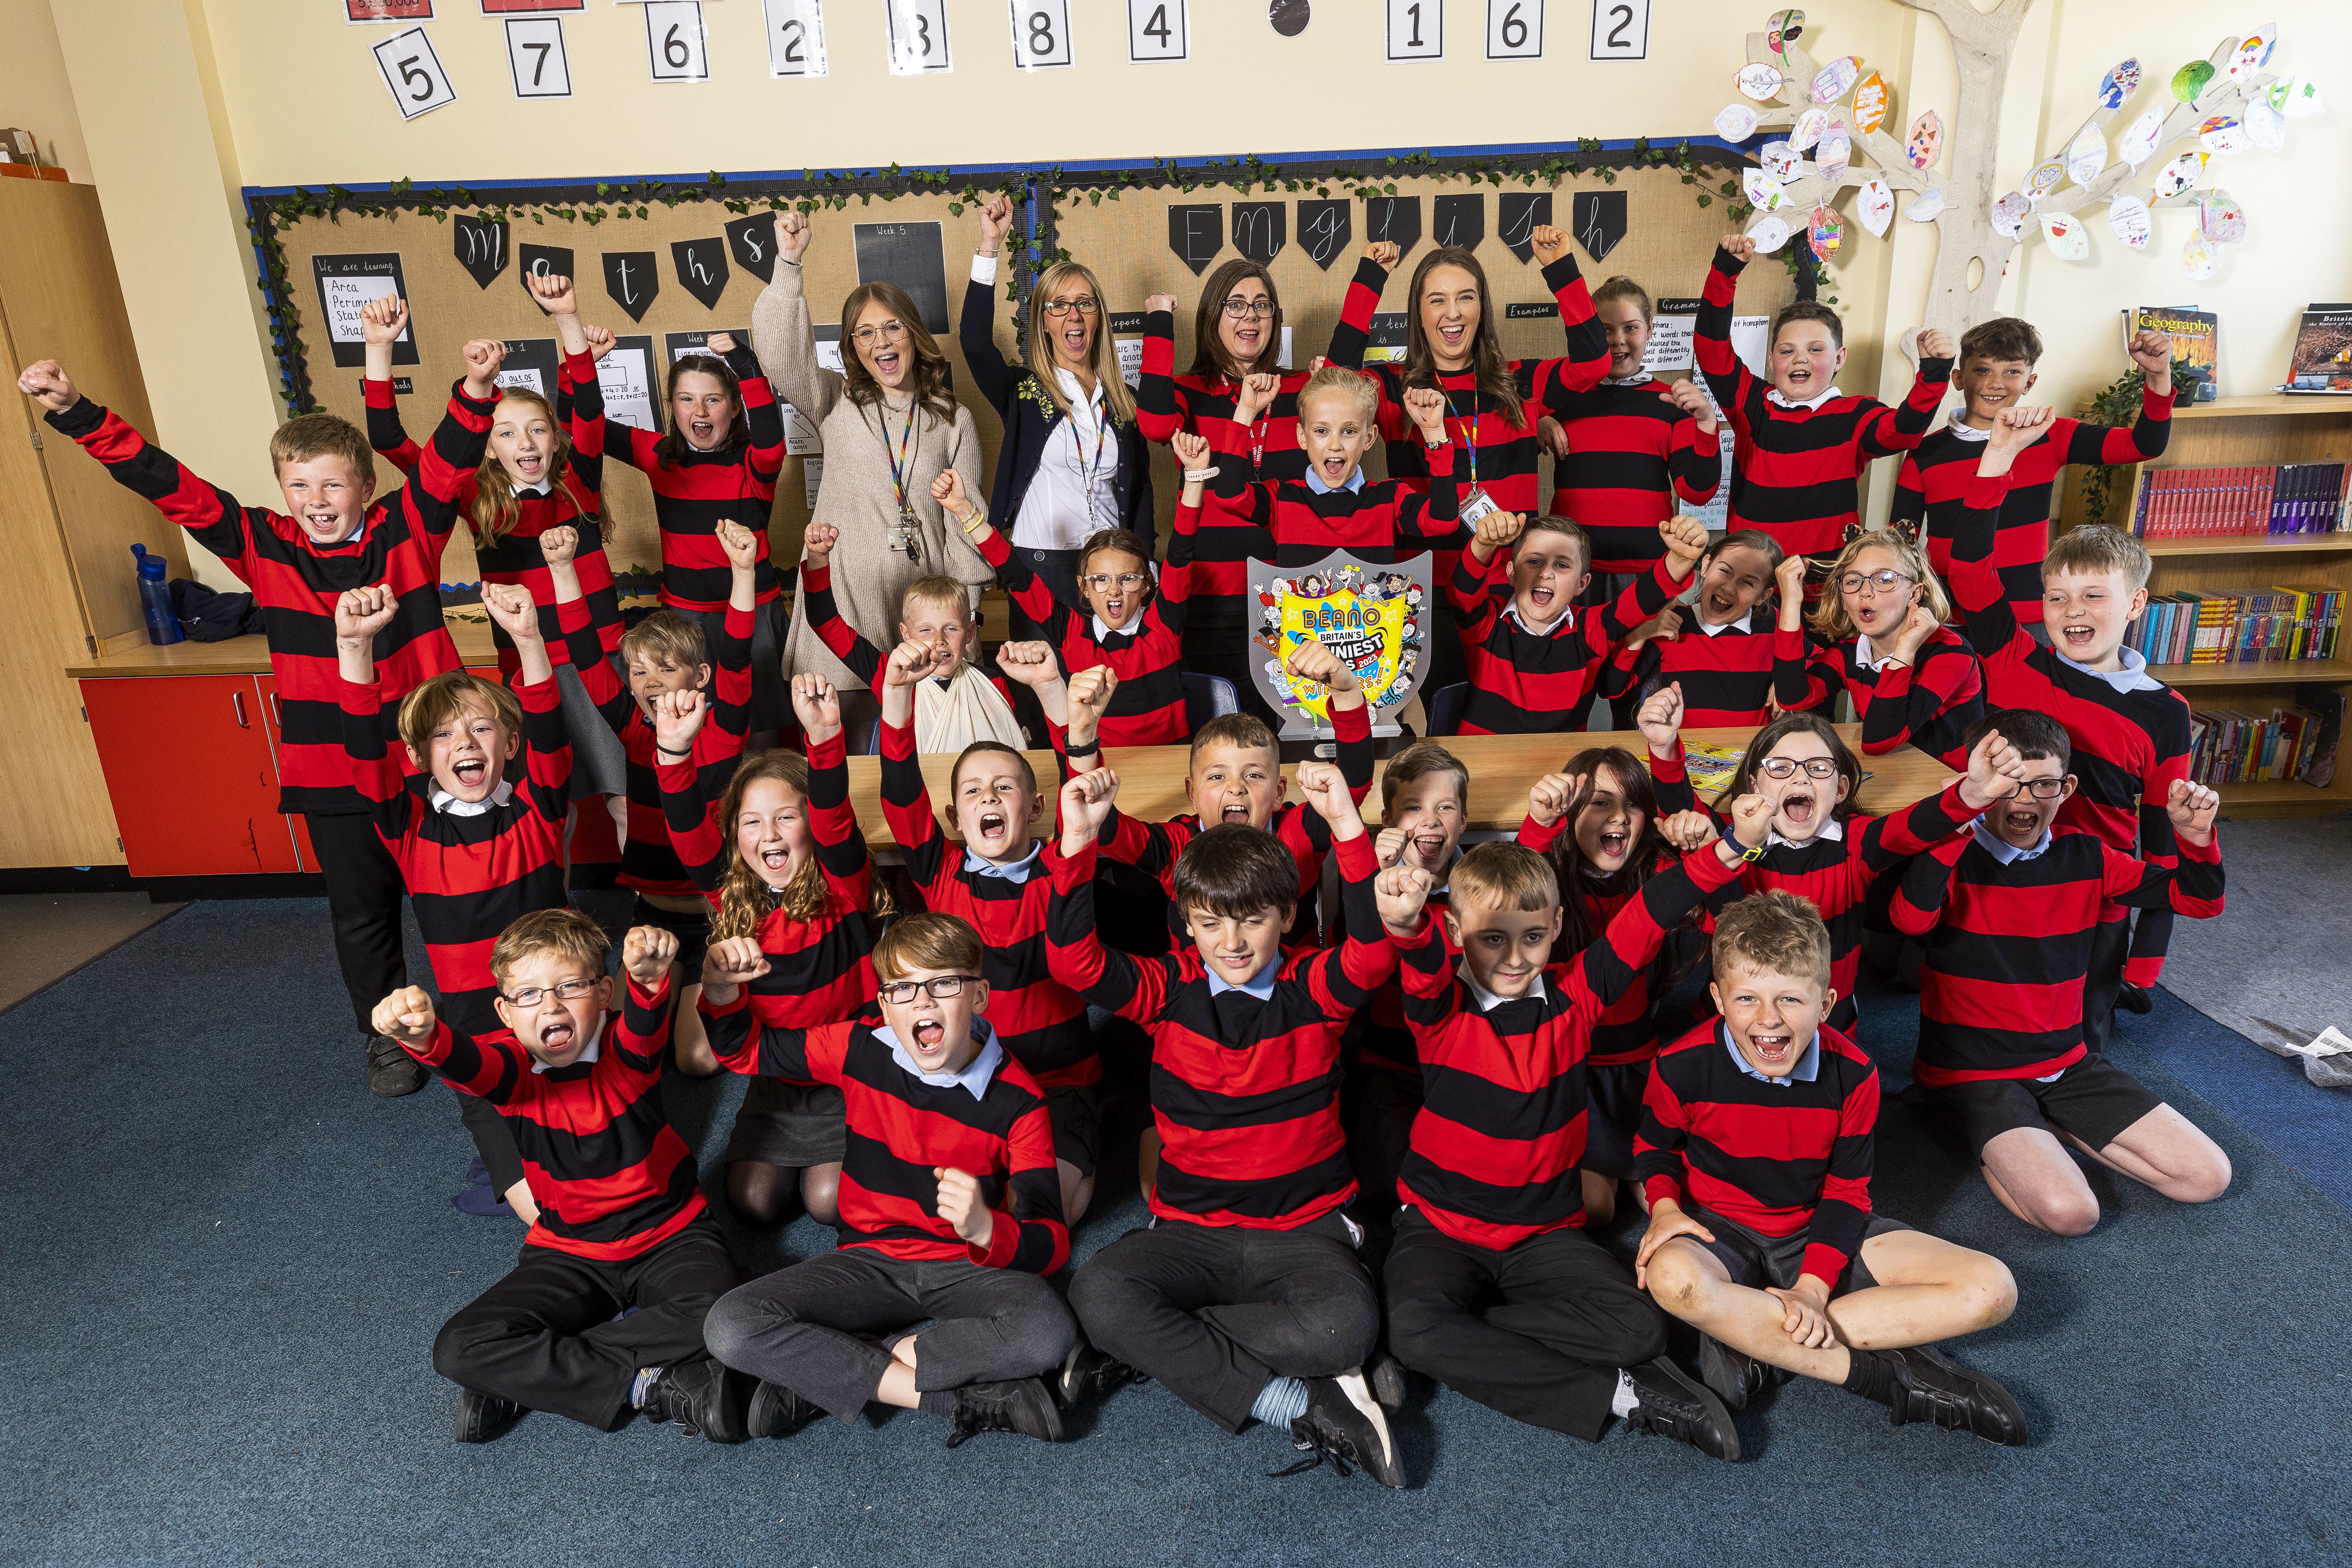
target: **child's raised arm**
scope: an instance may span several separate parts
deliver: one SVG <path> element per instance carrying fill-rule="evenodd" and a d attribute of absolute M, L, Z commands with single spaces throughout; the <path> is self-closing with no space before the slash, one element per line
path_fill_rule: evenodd
<path fill-rule="evenodd" d="M 1730 332 L 1738 279 L 1755 254 L 1754 241 L 1743 234 L 1731 234 L 1721 238 L 1704 287 L 1700 308 L 1695 318 L 1694 350 L 1696 362 L 1720 407 L 1731 417 L 1740 440 L 1745 443 L 1745 402 L 1755 379 L 1731 346 Z"/>
<path fill-rule="evenodd" d="M 363 394 L 370 447 L 403 473 L 410 471 L 421 450 L 408 437 L 398 411 L 393 379 L 393 347 L 408 324 L 406 301 L 390 294 L 362 302 L 360 312 L 364 343 Z"/>
<path fill-rule="evenodd" d="M 1611 362 L 1605 331 L 1601 325 L 1587 284 L 1570 249 L 1568 233 L 1555 226 L 1542 224 L 1530 230 L 1529 240 L 1533 255 L 1540 265 L 1545 287 L 1553 294 L 1563 330 L 1566 355 L 1554 363 L 1551 384 L 1570 392 L 1582 392 L 1598 385 L 1606 374 Z"/>
<path fill-rule="evenodd" d="M 1064 784 L 1059 795 L 1060 837 L 1046 860 L 1052 879 L 1045 930 L 1050 976 L 1093 1003 L 1147 1027 L 1157 1016 L 1179 972 L 1179 961 L 1171 957 L 1139 958 L 1103 945 L 1098 936 L 1094 904 L 1097 837 L 1108 817 L 1119 781 L 1108 769 L 1076 774 Z"/>
<path fill-rule="evenodd" d="M 821 868 L 845 901 L 861 910 L 867 902 L 871 865 L 867 848 L 849 801 L 848 774 L 838 696 L 832 683 L 821 675 L 804 671 L 793 677 L 791 694 L 794 713 L 805 731 L 809 779 L 808 816 Z"/>
<path fill-rule="evenodd" d="M 562 700 L 539 626 L 537 610 L 527 589 L 516 584 L 485 583 L 481 588 L 485 611 L 508 632 L 517 650 L 519 666 L 513 692 L 521 707 L 526 779 L 535 810 L 551 822 L 562 824 L 569 815 L 572 763 L 569 737 L 561 709 Z"/>
<path fill-rule="evenodd" d="M 608 728 L 617 736 L 625 731 L 636 710 L 635 700 L 601 641 L 573 563 L 579 541 L 578 531 L 565 525 L 545 530 L 538 538 L 547 567 L 557 615 L 558 628 L 563 637 L 569 659 L 586 695 Z"/>
<path fill-rule="evenodd" d="M 1370 994 L 1394 975 L 1399 954 L 1387 934 L 1373 884 L 1380 869 L 1372 843 L 1344 774 L 1334 763 L 1311 762 L 1299 764 L 1294 779 L 1308 807 L 1326 821 L 1340 873 L 1344 938 L 1339 946 L 1320 951 L 1298 973 L 1328 1018 L 1342 1024 L 1366 1005 Z M 1369 942 L 1360 933 L 1374 933 Z"/>
<path fill-rule="evenodd" d="M 1924 329 L 1917 337 L 1918 371 L 1902 406 L 1891 411 L 1874 410 L 1864 420 L 1859 431 L 1860 447 L 1868 457 L 1882 457 L 1914 451 L 1935 420 L 1948 387 L 1957 346 L 1950 333 L 1940 329 Z"/>
<path fill-rule="evenodd" d="M 859 681 L 878 695 L 882 693 L 883 655 L 841 617 L 830 586 L 830 555 L 838 540 L 838 529 L 833 524 L 812 521 L 804 532 L 800 583 L 803 597 L 802 611 L 823 644 L 845 665 Z"/>
<path fill-rule="evenodd" d="M 633 928 L 625 935 L 622 952 L 623 999 L 619 1026 L 613 1037 L 615 1051 L 623 1063 L 641 1074 L 658 1077 L 668 1056 L 670 1020 L 670 972 L 680 946 L 676 933 L 647 924 Z"/>

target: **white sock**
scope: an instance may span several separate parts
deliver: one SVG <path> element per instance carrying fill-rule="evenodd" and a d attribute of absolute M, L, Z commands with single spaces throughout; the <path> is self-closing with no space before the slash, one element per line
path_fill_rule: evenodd
<path fill-rule="evenodd" d="M 1630 1416 L 1639 1405 L 1639 1399 L 1629 1373 L 1622 1368 L 1619 1373 L 1616 1388 L 1612 1400 L 1612 1414 L 1621 1418 Z"/>

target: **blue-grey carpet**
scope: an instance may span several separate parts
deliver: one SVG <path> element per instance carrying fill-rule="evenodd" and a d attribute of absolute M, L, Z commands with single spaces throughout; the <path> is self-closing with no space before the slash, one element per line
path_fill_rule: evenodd
<path fill-rule="evenodd" d="M 2007 1259 L 2022 1291 L 2013 1321 L 1956 1349 L 2016 1391 L 2036 1434 L 2020 1451 L 1919 1428 L 1886 1429 L 1879 1409 L 1821 1385 L 1788 1386 L 1741 1420 L 1749 1461 L 1727 1467 L 1656 1438 L 1616 1432 L 1594 1447 L 1528 1428 L 1423 1384 L 1399 1426 L 1414 1489 L 1397 1495 L 1323 1471 L 1269 1480 L 1292 1454 L 1264 1428 L 1227 1438 L 1156 1386 L 1127 1389 L 1076 1420 L 1077 1440 L 1053 1448 L 1004 1434 L 946 1451 L 941 1424 L 911 1414 L 853 1429 L 822 1422 L 786 1439 L 727 1449 L 640 1424 L 611 1436 L 537 1415 L 492 1446 L 462 1448 L 448 1438 L 455 1392 L 428 1365 L 436 1327 L 511 1264 L 519 1228 L 450 1209 L 469 1151 L 445 1089 L 387 1103 L 366 1094 L 318 901 L 199 904 L 4 1016 L 0 1239 L 0 1559 L 11 1563 L 706 1564 L 1446 1563 L 2322 1563 L 2352 1561 L 2343 1325 L 2352 1293 L 2352 1215 L 2295 1168 L 2341 1185 L 2352 1112 L 2314 1089 L 2299 1153 L 2283 1159 L 2237 1121 L 2275 1090 L 2204 1070 L 2231 1053 L 2283 1068 L 2171 998 L 2126 1029 L 2114 1055 L 2218 1137 L 2237 1165 L 2231 1192 L 2194 1210 L 2095 1173 L 2109 1218 L 2084 1240 L 2042 1238 L 2000 1212 L 1958 1155 L 1890 1100 L 1882 1125 L 1877 1196 L 1884 1210 Z M 679 1085 L 672 1111 L 691 1142 L 715 1158 L 740 1089 L 731 1082 Z M 1898 1085 L 1912 1037 L 1907 997 L 1874 995 L 1864 1038 Z M 803 1220 L 776 1237 L 747 1238 L 747 1263 L 810 1254 L 830 1239 Z M 1081 1227 L 1082 1256 L 1134 1223 L 1131 1182 Z"/>

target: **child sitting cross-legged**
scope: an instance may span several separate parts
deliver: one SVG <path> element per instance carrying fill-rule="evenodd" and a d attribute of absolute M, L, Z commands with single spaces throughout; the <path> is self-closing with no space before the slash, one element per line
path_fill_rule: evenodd
<path fill-rule="evenodd" d="M 1381 1485 L 1402 1486 L 1402 1466 L 1381 1409 L 1361 1371 L 1378 1339 L 1379 1308 L 1370 1276 L 1358 1255 L 1363 1231 L 1343 1212 L 1357 1192 L 1339 1124 L 1338 1061 L 1341 1029 L 1396 964 L 1373 898 L 1374 849 L 1342 773 L 1328 763 L 1301 763 L 1298 787 L 1328 828 L 1349 910 L 1339 945 L 1284 952 L 1298 891 L 1297 861 L 1276 837 L 1241 822 L 1211 827 L 1187 844 L 1174 868 L 1175 898 L 1191 940 L 1181 953 L 1139 959 L 1102 944 L 1096 932 L 1095 848 L 1119 781 L 1106 769 L 1076 774 L 1064 786 L 1048 924 L 1049 960 L 1056 980 L 1150 1033 L 1152 1112 L 1164 1146 L 1149 1201 L 1156 1221 L 1105 1247 L 1073 1279 L 1069 1296 L 1087 1336 L 1062 1373 L 1066 1400 L 1148 1376 L 1231 1434 L 1255 1419 L 1273 1426 L 1310 1455 L 1294 1471 L 1330 1459 L 1362 1466 Z"/>
<path fill-rule="evenodd" d="M 2000 1323 L 2014 1310 L 2016 1285 L 2000 1260 L 1924 1234 L 1873 1211 L 1871 1184 L 1880 1085 L 1870 1057 L 1823 1020 L 1835 998 L 1829 932 L 1806 900 L 1779 889 L 1744 899 L 1717 918 L 1712 995 L 1722 1013 L 1659 1054 L 1652 1070 L 1635 1163 L 1652 1210 L 1635 1270 L 1660 1306 L 1701 1331 L 1697 1369 L 1708 1389 L 1732 1409 L 1743 1408 L 1778 1369 L 1832 1384 L 1887 1407 L 1891 1423 L 1927 1422 L 2011 1446 L 2026 1440 L 2023 1413 L 1997 1381 L 1953 1363 L 1934 1344 Z"/>
<path fill-rule="evenodd" d="M 845 1097 L 850 1138 L 840 1182 L 837 1249 L 735 1289 L 712 1309 L 705 1332 L 713 1355 L 760 1380 L 745 1422 L 751 1436 L 775 1436 L 822 1410 L 849 1423 L 871 1402 L 922 1411 L 952 1423 L 950 1447 L 982 1431 L 1004 1430 L 1058 1442 L 1061 1418 L 1041 1376 L 1060 1368 L 1076 1341 L 1069 1311 L 1045 1278 L 1064 1266 L 1069 1251 L 1045 1095 L 981 1015 L 991 1004 L 981 935 L 956 915 L 930 911 L 899 919 L 875 947 L 881 1014 L 803 1030 L 762 1024 L 746 985 L 772 968 L 758 942 L 744 936 L 714 941 L 706 962 L 701 1005 L 714 1047 L 731 1071 L 811 1079 L 835 1087 Z M 928 1321 L 921 1330 L 877 1343 L 876 1339 Z"/>
<path fill-rule="evenodd" d="M 490 1441 L 528 1410 L 549 1411 L 609 1432 L 637 1410 L 721 1442 L 741 1441 L 749 1384 L 709 1361 L 704 1346 L 704 1315 L 740 1278 L 698 1189 L 693 1156 L 666 1116 L 661 1089 L 676 938 L 655 926 L 632 929 L 624 944 L 625 991 L 616 1010 L 605 935 L 585 913 L 556 908 L 526 915 L 499 934 L 487 961 L 498 986 L 493 1026 L 478 1034 L 451 1027 L 423 990 L 409 986 L 383 999 L 373 1025 L 468 1100 L 478 1100 L 510 1128 L 543 1203 L 515 1269 L 449 1320 L 434 1342 L 435 1370 L 461 1388 L 455 1430 L 458 1442 Z"/>
<path fill-rule="evenodd" d="M 2066 728 L 2046 712 L 2005 710 L 1979 722 L 1979 731 L 1997 727 L 2024 761 L 2017 788 L 1962 836 L 1912 861 L 1891 909 L 1895 925 L 1923 942 L 1919 1037 L 1913 1075 L 1927 1107 L 1965 1135 L 1995 1196 L 2025 1222 L 2063 1236 L 2084 1235 L 2097 1223 L 2100 1208 L 2070 1149 L 2182 1202 L 2209 1202 L 2225 1191 L 2232 1175 L 2227 1155 L 2202 1131 L 2085 1042 L 2082 995 L 2107 902 L 2210 919 L 2223 910 L 2223 876 L 2213 829 L 2219 797 L 2210 788 L 2176 779 L 2165 805 L 2181 852 L 2177 868 L 2143 861 L 2060 819 L 2076 784 Z"/>
<path fill-rule="evenodd" d="M 1384 1269 L 1391 1346 L 1399 1360 L 1517 1419 L 1595 1441 L 1612 1415 L 1725 1459 L 1738 1458 L 1738 1437 L 1723 1405 L 1664 1357 L 1665 1324 L 1627 1268 L 1585 1235 L 1581 1160 L 1588 1119 L 1586 1066 L 1594 1026 L 1608 1006 L 1641 978 L 1672 928 L 1711 889 L 1727 885 L 1769 830 L 1769 805 L 1751 795 L 1731 805 L 1731 836 L 1651 878 L 1591 944 L 1566 963 L 1550 963 L 1562 926 L 1561 889 L 1550 863 L 1522 844 L 1480 844 L 1454 868 L 1442 939 L 1423 908 L 1429 874 L 1406 865 L 1381 873 L 1380 911 L 1402 956 L 1406 1014 L 1422 1058 L 1427 1094 L 1397 1186 L 1406 1209 Z M 1595 779 L 1580 774 L 1554 807 L 1572 820 L 1580 815 Z"/>

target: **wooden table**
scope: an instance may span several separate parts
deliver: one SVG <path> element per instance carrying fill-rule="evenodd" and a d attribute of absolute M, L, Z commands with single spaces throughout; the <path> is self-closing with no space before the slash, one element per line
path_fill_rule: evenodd
<path fill-rule="evenodd" d="M 1472 777 L 1467 827 L 1514 831 L 1525 817 L 1529 785 L 1545 773 L 1561 769 L 1570 757 L 1587 747 L 1621 746 L 1638 757 L 1645 754 L 1645 742 L 1637 731 L 1535 736 L 1461 736 L 1443 742 L 1468 766 Z M 1189 747 L 1110 749 L 1108 764 L 1120 776 L 1119 809 L 1143 820 L 1165 820 L 1189 810 L 1183 786 L 1189 765 Z M 1954 774 L 1935 758 L 1906 745 L 1883 756 L 1862 758 L 1866 774 L 1858 798 L 1862 809 L 1878 815 L 1896 810 L 1942 788 Z M 869 846 L 878 850 L 896 847 L 880 807 L 878 758 L 853 756 L 849 761 L 851 802 Z M 941 752 L 920 759 L 934 807 L 947 797 L 954 755 Z M 1755 731 L 1738 729 L 1686 731 L 1685 742 L 1739 748 Z M 1026 753 L 1043 785 L 1050 791 L 1057 772 L 1051 752 Z M 1840 725 L 1839 732 L 1859 755 L 1861 726 Z M 1369 815 L 1378 813 L 1378 790 L 1366 802 Z M 1294 786 L 1285 798 L 1299 799 Z"/>
<path fill-rule="evenodd" d="M 252 673 L 268 673 L 271 668 L 266 637 L 253 634 L 206 644 L 190 640 L 162 646 L 147 643 L 142 636 L 101 652 L 96 658 L 66 668 L 67 676 L 76 679 L 95 679 Z M 477 668 L 495 666 L 497 660 L 487 615 L 478 605 L 454 606 L 445 613 L 445 621 L 462 665 Z"/>

